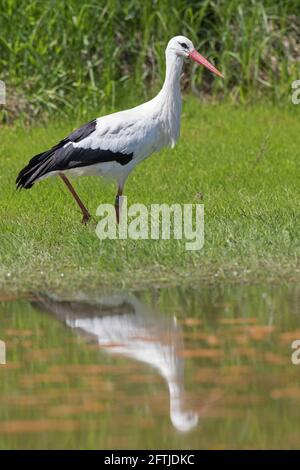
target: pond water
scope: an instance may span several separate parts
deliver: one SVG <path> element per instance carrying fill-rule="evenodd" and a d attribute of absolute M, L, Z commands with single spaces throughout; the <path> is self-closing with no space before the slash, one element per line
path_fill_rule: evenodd
<path fill-rule="evenodd" d="M 84 292 L 70 293 L 61 298 L 50 292 L 33 294 L 23 299 L 2 298 L 0 305 L 0 338 L 6 345 L 6 364 L 0 364 L 0 449 L 153 449 L 300 448 L 300 365 L 293 365 L 291 343 L 300 337 L 300 288 L 293 286 L 270 287 L 240 286 L 203 288 L 197 287 L 154 289 L 132 293 L 122 292 L 88 294 Z"/>

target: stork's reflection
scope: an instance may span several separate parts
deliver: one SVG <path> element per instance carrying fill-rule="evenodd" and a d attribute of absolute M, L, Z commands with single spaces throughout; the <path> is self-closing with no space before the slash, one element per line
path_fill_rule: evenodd
<path fill-rule="evenodd" d="M 78 334 L 83 335 L 98 343 L 100 348 L 110 354 L 117 354 L 148 364 L 156 369 L 165 380 L 168 387 L 170 399 L 170 418 L 175 428 L 181 431 L 189 431 L 197 425 L 198 419 L 197 413 L 187 410 L 184 386 L 184 361 L 181 353 L 183 349 L 183 341 L 181 327 L 177 323 L 175 317 L 169 317 L 161 315 L 147 308 L 136 296 L 123 294 L 106 297 L 95 297 L 91 298 L 79 293 L 69 301 L 61 301 L 52 296 L 38 296 L 33 305 L 40 310 L 46 311 L 52 314 Z"/>

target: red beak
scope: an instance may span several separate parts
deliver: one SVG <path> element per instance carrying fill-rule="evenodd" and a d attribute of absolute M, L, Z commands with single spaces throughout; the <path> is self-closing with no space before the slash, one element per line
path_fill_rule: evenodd
<path fill-rule="evenodd" d="M 212 72 L 218 76 L 222 78 L 224 78 L 224 77 L 212 64 L 199 53 L 194 49 L 189 55 L 190 58 L 194 61 L 202 65 Z"/>

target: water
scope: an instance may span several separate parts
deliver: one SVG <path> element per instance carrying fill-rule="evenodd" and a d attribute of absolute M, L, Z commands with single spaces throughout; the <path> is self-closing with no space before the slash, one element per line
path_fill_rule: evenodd
<path fill-rule="evenodd" d="M 63 300 L 49 292 L 33 295 L 26 299 L 3 298 L 0 304 L 0 339 L 6 342 L 6 365 L 0 365 L 0 448 L 53 449 L 118 449 L 265 448 L 299 448 L 300 440 L 300 367 L 291 363 L 291 341 L 300 338 L 300 290 L 297 286 L 257 287 L 235 287 L 154 289 L 135 293 L 116 292 L 88 295 L 83 292 L 65 295 Z"/>

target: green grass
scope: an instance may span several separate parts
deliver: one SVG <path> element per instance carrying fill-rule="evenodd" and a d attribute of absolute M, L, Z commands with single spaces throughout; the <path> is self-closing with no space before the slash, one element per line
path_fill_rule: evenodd
<path fill-rule="evenodd" d="M 297 106 L 282 109 L 268 105 L 238 107 L 228 104 L 204 105 L 191 96 L 184 104 L 181 138 L 174 150 L 167 149 L 145 161 L 129 177 L 125 190 L 129 203 L 205 203 L 205 245 L 201 251 L 186 252 L 183 241 L 107 240 L 100 242 L 95 233 L 97 206 L 101 203 L 114 203 L 115 186 L 94 177 L 80 178 L 73 182 L 94 216 L 94 221 L 87 227 L 81 225 L 79 212 L 61 181 L 56 178 L 45 180 L 27 191 L 15 192 L 14 181 L 17 173 L 30 156 L 50 146 L 80 123 L 54 123 L 44 127 L 29 129 L 18 127 L 1 129 L 0 167 L 1 202 L 0 216 L 0 283 L 2 290 L 59 289 L 86 287 L 92 288 L 100 284 L 135 286 L 153 282 L 157 284 L 198 280 L 210 282 L 220 279 L 246 281 L 300 281 L 300 239 L 299 141 L 300 129 L 299 110 Z"/>
<path fill-rule="evenodd" d="M 298 0 L 172 0 L 162 0 L 158 2 L 130 0 L 123 1 L 113 0 L 2 0 L 0 15 L 0 79 L 5 80 L 7 85 L 7 105 L 3 113 L 4 119 L 10 120 L 21 114 L 32 118 L 38 113 L 79 115 L 85 117 L 87 108 L 105 106 L 114 106 L 122 97 L 134 94 L 144 98 L 159 87 L 163 79 L 165 69 L 164 52 L 167 43 L 172 36 L 183 34 L 191 38 L 198 49 L 212 60 L 225 75 L 225 81 L 213 80 L 211 74 L 198 67 L 196 73 L 192 73 L 192 66 L 184 78 L 185 87 L 204 93 L 229 96 L 235 101 L 243 101 L 267 94 L 274 100 L 285 99 L 290 91 L 290 83 L 298 78 L 298 69 L 300 49 L 298 40 L 300 5 Z"/>

